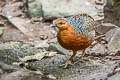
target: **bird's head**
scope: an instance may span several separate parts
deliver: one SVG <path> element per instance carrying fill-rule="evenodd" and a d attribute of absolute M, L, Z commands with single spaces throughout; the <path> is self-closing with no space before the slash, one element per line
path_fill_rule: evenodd
<path fill-rule="evenodd" d="M 67 29 L 68 25 L 68 23 L 66 19 L 64 18 L 59 18 L 61 19 L 57 19 L 52 22 L 54 23 L 50 25 L 53 27 L 56 27 L 62 30 L 63 30 Z"/>

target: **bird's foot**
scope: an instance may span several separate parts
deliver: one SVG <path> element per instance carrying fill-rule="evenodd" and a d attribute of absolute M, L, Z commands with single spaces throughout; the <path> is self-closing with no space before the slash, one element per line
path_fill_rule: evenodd
<path fill-rule="evenodd" d="M 64 65 L 64 68 L 67 68 L 68 65 L 73 65 L 72 61 L 68 60 Z"/>
<path fill-rule="evenodd" d="M 64 66 L 64 68 L 67 68 L 68 65 L 73 65 L 72 61 L 68 60 L 67 62 L 66 60 L 66 63 L 59 66 Z"/>
<path fill-rule="evenodd" d="M 73 63 L 75 64 L 79 62 L 83 63 L 87 61 L 89 61 L 89 59 L 85 58 L 80 58 L 75 62 Z"/>
<path fill-rule="evenodd" d="M 85 63 L 84 62 L 84 60 L 82 59 L 78 59 L 78 60 L 73 63 L 75 64 L 79 62 Z"/>

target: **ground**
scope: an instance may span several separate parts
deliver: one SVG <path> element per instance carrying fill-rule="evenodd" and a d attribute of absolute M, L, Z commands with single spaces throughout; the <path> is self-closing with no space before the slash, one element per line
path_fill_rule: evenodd
<path fill-rule="evenodd" d="M 52 28 L 50 25 L 53 21 L 51 19 L 45 20 L 42 18 L 30 17 L 30 16 L 27 12 L 27 8 L 26 4 L 27 0 L 23 1 L 24 0 L 17 1 L 19 0 L 9 0 L 8 3 L 6 1 L 2 0 L 1 2 L 0 0 L 0 80 L 119 80 L 120 70 L 120 49 L 116 49 L 116 51 L 114 51 L 110 50 L 108 44 L 109 44 L 113 41 L 115 37 L 119 37 L 118 32 L 114 33 L 113 32 L 115 31 L 109 31 L 112 30 L 120 28 L 119 27 L 115 25 L 108 24 L 103 22 L 103 12 L 102 14 L 102 18 L 97 19 L 96 21 L 96 25 L 99 29 L 99 31 L 103 34 L 107 32 L 108 32 L 106 38 L 99 40 L 97 44 L 93 45 L 86 49 L 85 54 L 86 52 L 84 59 L 73 66 L 69 66 L 67 67 L 69 68 L 65 69 L 60 65 L 63 65 L 72 54 L 72 52 L 65 49 L 60 46 L 56 39 L 57 29 Z M 104 1 L 99 2 L 99 0 L 96 0 L 96 6 L 97 8 L 102 9 L 100 5 L 103 5 Z M 79 57 L 81 55 L 81 51 L 78 51 L 78 53 L 74 58 L 73 60 L 76 61 Z M 112 37 L 111 39 L 111 35 L 112 33 Z"/>

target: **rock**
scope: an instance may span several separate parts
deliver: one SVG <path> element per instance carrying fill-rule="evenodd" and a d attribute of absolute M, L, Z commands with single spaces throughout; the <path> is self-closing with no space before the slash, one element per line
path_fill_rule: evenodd
<path fill-rule="evenodd" d="M 120 9 L 119 11 L 120 7 L 120 0 L 107 0 L 107 3 L 104 9 L 105 17 L 104 21 L 110 23 L 114 24 L 118 26 L 120 26 Z"/>
<path fill-rule="evenodd" d="M 113 29 L 106 33 L 106 40 L 108 41 L 108 45 L 107 45 L 109 50 L 113 51 L 117 51 L 115 50 L 120 48 L 120 33 L 119 35 L 120 31 L 120 28 L 116 28 L 114 29 Z"/>
<path fill-rule="evenodd" d="M 35 61 L 35 60 L 27 62 L 26 60 L 24 68 L 25 66 L 28 69 L 32 70 L 43 71 L 43 73 L 44 74 L 40 73 L 39 78 L 38 79 L 38 75 L 31 73 L 31 71 L 21 70 L 20 69 L 17 71 L 12 72 L 1 77 L 4 78 L 0 80 L 16 80 L 17 77 L 19 79 L 17 80 L 21 80 L 19 78 L 26 80 L 31 80 L 31 79 L 35 80 L 39 79 L 40 80 L 42 78 L 43 80 L 47 78 L 49 78 L 61 80 L 74 80 L 84 79 L 92 74 L 94 74 L 96 70 L 100 70 L 101 69 L 105 67 L 103 66 L 108 66 L 110 65 L 103 64 L 96 60 L 94 60 L 94 64 L 91 60 L 83 63 L 79 63 L 74 65 L 75 66 L 69 66 L 68 69 L 62 69 L 64 68 L 59 65 L 63 65 L 67 60 L 70 56 L 56 53 L 54 52 L 49 52 L 50 54 L 43 58 L 39 60 Z M 16 62 L 20 62 L 20 58 L 24 58 L 26 56 L 36 55 L 35 59 L 36 58 L 39 57 L 36 53 L 40 52 L 38 53 L 44 52 L 39 48 L 34 47 L 34 45 L 26 44 L 18 42 L 6 42 L 2 43 L 1 41 L 0 46 L 0 59 L 3 63 L 7 64 L 12 65 L 12 63 Z M 56 44 L 49 44 L 53 46 L 54 45 L 54 46 L 56 50 Z M 11 68 L 9 67 L 5 68 L 4 66 L 5 70 L 10 69 L 11 71 Z M 110 70 L 112 70 L 110 73 L 114 70 L 110 67 Z M 105 72 L 105 78 L 107 74 L 110 74 Z M 101 46 L 103 47 L 103 45 L 99 45 L 98 49 Z M 22 77 L 18 77 L 21 76 L 22 74 Z M 60 48 L 58 47 L 57 47 L 58 49 Z M 63 49 L 60 50 L 63 51 Z M 42 77 L 40 75 L 43 75 Z M 52 55 L 53 54 L 55 55 Z M 96 63 L 98 64 L 95 64 Z M 45 77 L 44 75 L 45 74 Z M 104 75 L 103 76 L 104 78 Z"/>
<path fill-rule="evenodd" d="M 34 45 L 27 44 L 23 44 L 19 42 L 11 42 L 13 41 L 10 42 L 0 43 L 0 61 L 2 61 L 2 62 L 7 64 L 12 65 L 14 61 L 15 62 L 20 61 L 19 57 L 20 58 L 22 58 L 26 56 L 33 55 L 37 53 L 41 53 L 42 51 L 43 50 L 39 49 L 36 48 L 32 46 Z"/>
<path fill-rule="evenodd" d="M 41 72 L 43 71 L 33 71 L 25 69 L 19 69 L 15 71 L 7 74 L 7 73 L 2 75 L 0 79 L 1 80 L 56 80 L 56 78 L 52 75 L 48 74 L 46 75 L 42 73 L 41 75 Z"/>
<path fill-rule="evenodd" d="M 120 48 L 116 50 L 114 54 L 117 56 L 120 56 Z"/>
<path fill-rule="evenodd" d="M 27 63 L 29 64 L 25 66 L 28 68 L 29 70 L 29 68 L 35 70 L 37 69 L 38 70 L 40 69 L 41 70 L 45 73 L 49 73 L 55 76 L 55 78 L 56 76 L 58 80 L 78 80 L 82 78 L 83 80 L 85 77 L 83 79 L 83 75 L 84 76 L 88 75 L 87 76 L 91 73 L 103 67 L 104 65 L 102 66 L 94 64 L 92 64 L 90 60 L 90 62 L 88 61 L 87 63 L 87 61 L 84 63 L 80 63 L 79 65 L 77 64 L 73 66 L 69 66 L 67 69 L 63 69 L 63 66 L 59 66 L 65 63 L 68 58 L 69 57 L 71 56 L 67 56 L 65 57 L 64 55 L 56 54 L 56 56 L 50 58 L 50 59 L 48 58 L 44 59 L 39 62 L 35 62 Z M 76 79 L 77 78 L 79 79 Z"/>
<path fill-rule="evenodd" d="M 34 0 L 36 1 L 32 0 L 34 1 L 28 0 L 29 2 L 28 7 L 29 5 L 28 12 L 29 10 L 29 15 L 33 17 L 36 17 L 34 16 L 39 17 L 43 17 L 42 4 L 38 1 L 40 0 Z"/>
<path fill-rule="evenodd" d="M 23 33 L 30 38 L 33 38 L 34 40 L 34 34 L 32 34 L 31 30 L 25 27 L 27 26 L 24 25 L 28 25 L 24 22 L 27 20 L 17 17 L 12 17 L 14 18 L 8 18 L 9 22 L 12 24 Z"/>
<path fill-rule="evenodd" d="M 42 18 L 46 20 L 50 19 L 48 20 L 55 18 L 61 17 L 65 17 L 78 14 L 83 13 L 87 13 L 94 17 L 98 16 L 97 15 L 97 9 L 95 7 L 95 3 L 91 2 L 93 1 L 84 0 L 80 0 L 82 1 L 78 0 L 74 1 L 75 0 L 60 0 L 62 1 L 54 0 L 43 0 L 45 1 L 41 0 L 35 0 L 33 1 L 29 0 L 28 6 L 29 4 L 29 10 L 30 16 L 35 16 L 44 17 Z"/>
<path fill-rule="evenodd" d="M 0 37 L 4 32 L 4 22 L 3 24 L 0 20 Z"/>
<path fill-rule="evenodd" d="M 23 3 L 18 1 L 18 2 L 13 3 L 7 2 L 10 4 L 5 5 L 2 10 L 2 13 L 8 18 L 19 16 L 23 15 L 22 9 L 21 8 L 23 7 Z M 9 9 L 9 13 L 8 11 Z"/>
<path fill-rule="evenodd" d="M 4 32 L 4 28 L 2 27 L 0 27 L 0 35 L 1 37 Z"/>
<path fill-rule="evenodd" d="M 90 76 L 85 79 L 86 80 L 107 80 L 110 75 L 111 77 L 114 73 L 115 69 L 119 66 L 120 66 L 118 62 L 117 64 L 113 64 L 110 66 L 106 67 L 99 71 L 95 73 L 90 75 Z"/>
<path fill-rule="evenodd" d="M 20 69 L 11 73 L 7 74 L 1 76 L 0 80 L 28 80 L 23 78 L 25 78 L 29 76 L 31 75 L 29 74 L 33 74 L 30 70 Z M 39 74 L 39 76 L 40 76 L 40 75 Z"/>
<path fill-rule="evenodd" d="M 0 78 L 2 73 L 3 75 L 3 70 L 0 68 Z"/>
<path fill-rule="evenodd" d="M 4 72 L 11 72 L 15 70 L 16 68 L 13 66 L 6 64 L 2 62 L 0 62 L 0 69 Z"/>
<path fill-rule="evenodd" d="M 56 77 L 52 75 L 48 75 L 48 78 L 55 80 L 56 80 Z"/>
<path fill-rule="evenodd" d="M 39 41 L 34 44 L 36 48 L 48 48 L 49 47 L 49 43 L 48 45 L 47 40 L 43 40 L 45 41 Z"/>
<path fill-rule="evenodd" d="M 99 5 L 103 5 L 105 2 L 105 0 L 95 0 L 95 3 Z"/>
<path fill-rule="evenodd" d="M 4 32 L 5 33 L 1 36 L 2 40 L 7 41 L 11 40 L 16 41 L 23 41 L 28 40 L 28 37 L 26 36 L 18 30 L 9 30 L 9 31 L 5 29 Z"/>
<path fill-rule="evenodd" d="M 98 72 L 106 66 L 107 66 L 107 68 L 103 70 L 107 71 L 105 72 L 105 76 L 110 74 L 112 73 L 114 69 L 110 66 L 111 62 L 109 60 L 105 65 L 105 61 L 103 65 L 102 60 L 99 59 L 99 61 L 95 60 L 94 59 L 92 60 L 90 58 L 89 60 L 82 63 L 80 62 L 76 64 L 73 65 L 75 66 L 68 66 L 67 70 L 66 68 L 65 70 L 62 65 L 67 61 L 70 56 L 68 55 L 60 54 L 53 52 L 51 52 L 47 51 L 51 54 L 45 56 L 45 57 L 39 60 L 37 60 L 25 61 L 25 64 L 23 64 L 23 68 L 24 67 L 30 70 L 18 69 L 17 67 L 17 70 L 7 74 L 3 74 L 0 80 L 45 80 L 49 78 L 60 80 L 80 80 L 78 79 L 84 80 L 91 75 L 96 73 L 97 70 Z M 2 43 L 1 41 L 0 46 L 0 61 L 1 61 L 6 64 L 13 65 L 14 62 L 21 62 L 20 59 L 20 58 L 24 58 L 25 56 L 29 56 L 36 55 L 36 58 L 40 56 L 39 55 L 35 53 L 39 53 L 44 52 L 39 48 L 35 48 L 34 45 L 27 44 L 19 42 L 14 42 L 10 41 L 12 42 L 6 42 Z M 35 72 L 31 71 L 32 70 L 41 71 L 39 72 Z M 56 45 L 55 44 L 51 44 L 54 45 L 56 48 Z M 63 51 L 63 49 L 60 50 Z M 94 64 L 93 61 L 94 60 Z M 53 54 L 55 55 L 52 55 Z M 98 64 L 95 64 L 96 63 Z M 116 65 L 115 66 L 116 68 Z M 103 72 L 104 74 L 104 71 Z M 103 76 L 104 78 L 104 75 Z"/>
<path fill-rule="evenodd" d="M 63 54 L 68 54 L 69 52 L 69 51 L 61 47 L 60 45 L 56 44 L 50 44 L 48 50 L 51 50 L 56 51 Z"/>
<path fill-rule="evenodd" d="M 57 38 L 52 38 L 54 39 L 49 40 L 48 43 L 57 43 Z"/>
<path fill-rule="evenodd" d="M 118 73 L 108 78 L 108 80 L 119 80 L 120 78 L 120 73 Z"/>
<path fill-rule="evenodd" d="M 104 44 L 97 44 L 95 45 L 91 48 L 86 49 L 86 53 L 87 55 L 96 56 L 103 56 L 108 55 L 108 51 L 109 52 L 107 48 Z"/>
<path fill-rule="evenodd" d="M 97 27 L 97 31 L 104 34 L 105 33 L 111 30 L 112 29 L 117 28 L 119 27 L 115 25 L 110 23 L 103 23 L 98 26 Z"/>

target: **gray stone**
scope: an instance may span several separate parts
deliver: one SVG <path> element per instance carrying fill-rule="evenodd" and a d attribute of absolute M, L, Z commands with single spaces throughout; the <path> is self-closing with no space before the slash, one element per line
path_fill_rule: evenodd
<path fill-rule="evenodd" d="M 0 80 L 25 80 L 25 79 L 23 79 L 27 77 L 31 74 L 33 73 L 28 70 L 22 69 L 18 69 L 20 70 L 7 74 L 1 76 Z M 40 75 L 39 74 L 39 76 L 40 76 Z M 28 79 L 26 79 L 26 80 L 27 80 Z"/>
<path fill-rule="evenodd" d="M 104 9 L 105 15 L 105 22 L 113 23 L 114 24 L 118 26 L 120 26 L 120 9 L 119 11 L 120 7 L 120 0 L 107 0 L 107 3 Z"/>
<path fill-rule="evenodd" d="M 95 0 L 95 3 L 99 5 L 103 5 L 105 1 L 106 0 Z"/>
<path fill-rule="evenodd" d="M 4 32 L 4 28 L 2 27 L 0 27 L 0 37 Z"/>
<path fill-rule="evenodd" d="M 102 23 L 101 25 L 97 26 L 97 31 L 104 34 L 105 33 L 111 30 L 112 29 L 117 28 L 119 27 L 115 25 L 110 23 Z"/>
<path fill-rule="evenodd" d="M 47 42 L 49 41 L 45 40 L 43 41 L 39 41 L 34 44 L 36 48 L 48 48 L 49 46 L 49 44 Z"/>
<path fill-rule="evenodd" d="M 29 1 L 29 5 L 28 3 L 29 9 L 28 7 L 29 14 L 30 16 L 35 17 L 35 16 L 38 17 L 43 17 L 42 4 L 38 1 L 40 0 L 32 0 L 34 1 L 30 0 Z"/>
<path fill-rule="evenodd" d="M 68 54 L 69 52 L 69 51 L 63 48 L 59 45 L 57 44 L 52 44 L 54 43 L 50 44 L 48 50 L 51 50 L 56 51 L 63 54 Z"/>
<path fill-rule="evenodd" d="M 65 17 L 78 14 L 83 13 L 87 13 L 91 15 L 92 16 L 96 17 L 97 15 L 97 9 L 95 7 L 95 3 L 91 1 L 87 0 L 75 0 L 77 1 L 71 0 L 60 0 L 62 1 L 56 0 L 35 0 L 33 1 L 29 0 L 28 6 L 29 4 L 29 10 L 30 16 L 36 16 L 43 17 L 45 19 L 51 19 L 61 17 Z"/>
<path fill-rule="evenodd" d="M 10 42 L 0 43 L 0 61 L 3 61 L 1 62 L 11 65 L 13 64 L 13 62 L 21 61 L 20 60 L 19 58 L 23 58 L 23 57 L 31 55 L 42 52 L 41 49 L 36 49 L 38 48 L 33 47 L 33 45 L 27 44 L 23 44 L 19 42 L 11 42 L 13 41 Z"/>
<path fill-rule="evenodd" d="M 11 72 L 15 70 L 16 68 L 13 66 L 6 64 L 2 62 L 0 62 L 0 67 L 3 72 Z"/>
<path fill-rule="evenodd" d="M 0 77 L 1 75 L 2 73 L 3 75 L 3 70 L 0 68 Z"/>
<path fill-rule="evenodd" d="M 120 48 L 118 49 L 113 53 L 115 54 L 113 55 L 120 56 Z"/>
<path fill-rule="evenodd" d="M 113 68 L 111 66 L 109 66 L 111 63 L 109 63 L 109 61 L 107 62 L 107 64 L 99 62 L 96 60 L 93 59 L 93 60 L 86 61 L 82 63 L 77 63 L 77 64 L 74 64 L 74 66 L 68 66 L 68 69 L 64 69 L 63 66 L 60 66 L 63 65 L 68 59 L 70 56 L 67 55 L 59 54 L 58 53 L 54 54 L 54 56 L 47 56 L 47 57 L 45 57 L 43 59 L 39 61 L 39 60 L 31 60 L 31 61 L 27 61 L 22 65 L 28 69 L 29 69 L 29 70 L 21 70 L 21 69 L 18 70 L 4 75 L 0 80 L 15 80 L 18 79 L 18 80 L 24 79 L 24 80 L 46 80 L 46 78 L 45 77 L 41 79 L 42 76 L 36 74 L 32 74 L 33 73 L 33 71 L 29 71 L 29 70 L 37 70 L 37 71 L 42 71 L 44 75 L 45 74 L 44 76 L 49 77 L 49 73 L 50 75 L 53 75 L 51 78 L 54 78 L 57 77 L 57 80 L 78 80 L 81 79 L 81 80 L 84 80 L 86 78 L 86 76 L 89 76 L 96 73 L 96 71 L 100 71 L 102 68 L 104 68 L 105 66 L 108 66 L 107 69 L 104 69 L 106 72 L 105 73 L 105 75 L 108 74 L 108 75 L 111 74 L 113 72 L 114 65 Z M 4 42 L 4 43 L 1 42 L 0 44 L 0 61 L 2 61 L 3 63 L 6 63 L 10 65 L 12 65 L 13 62 L 22 62 L 19 60 L 19 58 L 24 58 L 25 56 L 32 56 L 32 55 L 35 55 L 36 53 L 40 53 L 41 52 L 41 49 L 40 48 L 36 48 L 33 45 L 21 43 L 20 42 Z M 93 63 L 93 60 L 94 60 L 94 63 Z M 48 74 L 47 76 L 45 75 Z M 96 77 L 95 75 L 94 77 Z M 97 63 L 97 64 L 94 64 Z M 8 68 L 5 68 L 8 69 Z M 55 77 L 52 77 L 55 76 Z M 63 49 L 62 50 L 63 51 Z M 39 76 L 39 78 L 38 77 Z"/>
<path fill-rule="evenodd" d="M 106 33 L 106 40 L 108 41 L 108 45 L 107 45 L 109 50 L 113 51 L 117 51 L 115 50 L 120 48 L 120 28 L 116 28 L 112 30 L 110 30 L 110 31 Z"/>
<path fill-rule="evenodd" d="M 57 38 L 54 38 L 50 40 L 49 39 L 48 43 L 57 43 L 57 41 L 58 43 Z"/>
<path fill-rule="evenodd" d="M 23 15 L 23 13 L 20 7 L 24 6 L 23 5 L 23 3 L 21 2 L 12 3 L 12 5 L 9 1 L 9 4 L 5 5 L 2 10 L 2 13 L 8 18 L 19 16 Z M 9 12 L 8 13 L 8 11 L 9 11 Z"/>
<path fill-rule="evenodd" d="M 91 48 L 86 49 L 86 53 L 87 55 L 98 56 L 103 56 L 108 55 L 108 51 L 107 47 L 103 44 L 99 44 L 99 43 L 95 45 Z"/>
<path fill-rule="evenodd" d="M 120 80 L 120 72 L 108 78 L 108 80 Z"/>
<path fill-rule="evenodd" d="M 4 32 L 4 23 L 0 22 L 0 37 Z"/>
<path fill-rule="evenodd" d="M 107 80 L 109 76 L 113 75 L 115 70 L 118 66 L 120 66 L 118 63 L 116 64 L 111 65 L 108 67 L 106 67 L 95 73 L 90 75 L 90 76 L 85 79 L 86 80 Z"/>

